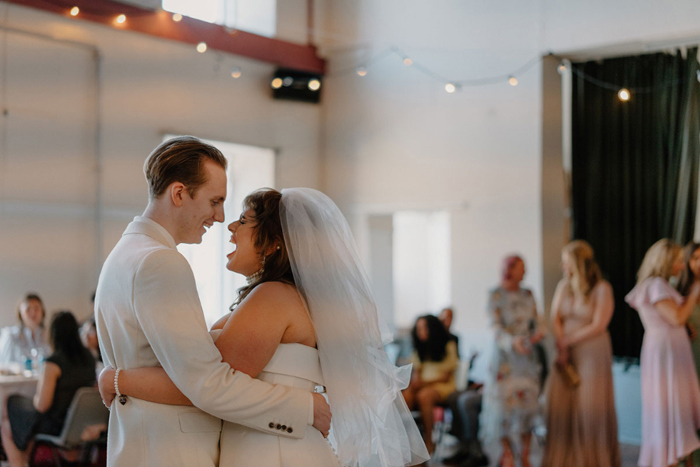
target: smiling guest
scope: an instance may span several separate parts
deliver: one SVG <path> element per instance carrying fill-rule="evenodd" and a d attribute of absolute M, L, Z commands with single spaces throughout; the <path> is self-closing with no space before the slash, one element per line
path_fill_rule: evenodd
<path fill-rule="evenodd" d="M 37 359 L 50 353 L 44 322 L 46 313 L 41 298 L 35 293 L 27 293 L 19 302 L 17 307 L 18 325 L 5 328 L 0 331 L 0 364 L 6 364 L 16 362 L 23 364 L 29 359 Z"/>

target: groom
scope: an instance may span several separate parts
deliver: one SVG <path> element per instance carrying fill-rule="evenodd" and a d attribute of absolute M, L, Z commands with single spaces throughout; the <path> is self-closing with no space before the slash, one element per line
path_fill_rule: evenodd
<path fill-rule="evenodd" d="M 99 280 L 95 304 L 98 335 L 105 365 L 118 369 L 161 365 L 175 384 L 196 407 L 157 404 L 134 398 L 112 401 L 108 435 L 108 466 L 141 467 L 212 467 L 218 465 L 220 432 L 223 419 L 276 435 L 301 438 L 307 424 L 312 424 L 326 435 L 330 426 L 330 409 L 321 395 L 283 386 L 276 386 L 254 379 L 224 363 L 207 330 L 192 271 L 187 261 L 176 249 L 178 243 L 200 243 L 203 235 L 214 223 L 224 221 L 223 203 L 226 195 L 226 160 L 219 150 L 192 137 L 178 137 L 167 141 L 154 150 L 146 160 L 145 171 L 149 187 L 149 202 L 144 214 L 131 222 L 104 264 Z"/>

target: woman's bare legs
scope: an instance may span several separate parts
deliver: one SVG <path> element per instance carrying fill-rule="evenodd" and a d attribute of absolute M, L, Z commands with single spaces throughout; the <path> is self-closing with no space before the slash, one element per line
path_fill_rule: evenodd
<path fill-rule="evenodd" d="M 441 399 L 439 392 L 435 389 L 431 387 L 424 387 L 417 392 L 416 397 L 417 404 L 421 414 L 425 430 L 424 436 L 424 440 L 429 453 L 432 454 L 435 448 L 435 446 L 432 440 L 432 434 L 434 422 L 433 417 L 433 411 L 436 405 Z"/>
<path fill-rule="evenodd" d="M 12 438 L 12 434 L 9 419 L 3 418 L 0 430 L 2 438 L 2 444 L 7 456 L 10 467 L 25 467 L 28 461 L 26 452 L 19 449 L 15 444 Z"/>

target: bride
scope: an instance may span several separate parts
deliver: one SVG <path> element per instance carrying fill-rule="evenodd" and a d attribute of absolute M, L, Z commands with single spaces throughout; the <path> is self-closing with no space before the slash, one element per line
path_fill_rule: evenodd
<path fill-rule="evenodd" d="M 311 390 L 324 386 L 333 412 L 331 429 L 328 439 L 308 424 L 303 440 L 274 436 L 274 430 L 293 430 L 281 420 L 270 424 L 273 434 L 257 431 L 225 421 L 221 437 L 221 467 L 240 467 L 252 465 L 302 467 L 356 466 L 367 467 L 397 467 L 422 463 L 430 458 L 419 432 L 401 395 L 410 378 L 410 367 L 397 368 L 389 360 L 383 347 L 390 339 L 380 319 L 348 225 L 336 205 L 321 192 L 306 187 L 282 190 L 260 189 L 246 197 L 241 218 L 228 226 L 235 249 L 228 256 L 227 269 L 247 276 L 248 285 L 240 290 L 231 312 L 213 326 L 211 334 L 224 360 L 237 370 L 266 381 Z M 161 367 L 120 370 L 119 381 L 120 391 L 126 395 L 158 403 L 183 405 L 190 403 L 175 386 Z M 100 376 L 100 389 L 109 401 L 113 396 L 114 369 L 106 368 Z"/>

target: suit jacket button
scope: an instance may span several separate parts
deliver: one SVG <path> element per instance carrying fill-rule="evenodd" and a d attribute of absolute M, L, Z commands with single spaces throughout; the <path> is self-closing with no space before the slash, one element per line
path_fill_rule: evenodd
<path fill-rule="evenodd" d="M 280 430 L 281 429 L 281 425 L 279 424 L 277 424 L 276 427 L 276 429 Z"/>
<path fill-rule="evenodd" d="M 287 426 L 286 425 L 282 425 L 281 429 L 282 431 L 286 431 L 287 430 Z"/>
<path fill-rule="evenodd" d="M 270 429 L 273 429 L 275 426 L 275 424 L 271 422 L 272 423 L 268 423 L 270 424 L 268 425 Z"/>
<path fill-rule="evenodd" d="M 293 430 L 290 426 L 287 430 L 287 432 L 291 434 L 293 431 Z"/>

